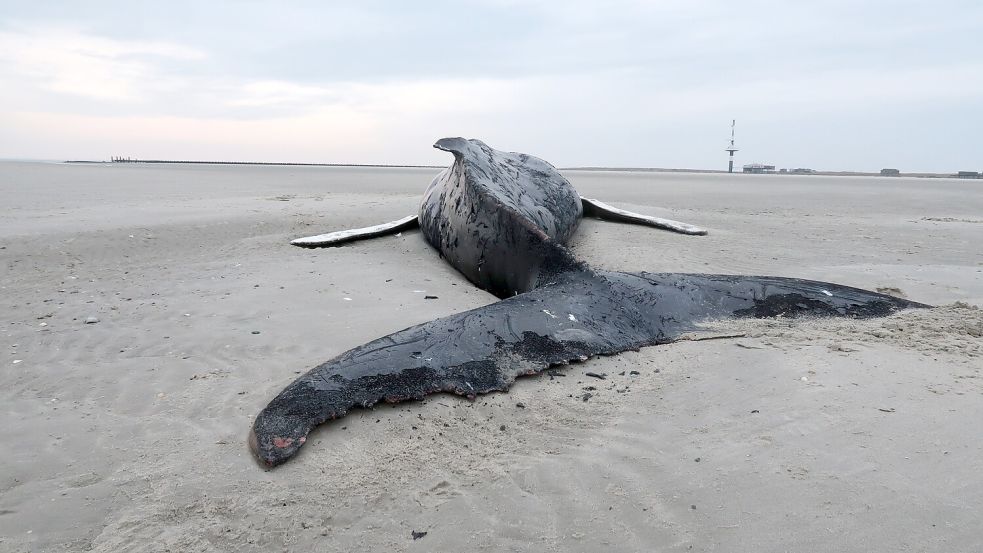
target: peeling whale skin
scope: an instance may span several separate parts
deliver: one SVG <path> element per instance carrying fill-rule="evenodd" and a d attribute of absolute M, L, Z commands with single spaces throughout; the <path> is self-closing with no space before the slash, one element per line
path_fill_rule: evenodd
<path fill-rule="evenodd" d="M 497 151 L 479 141 L 453 138 L 439 140 L 434 147 L 454 153 L 454 163 L 429 184 L 420 207 L 419 221 L 425 239 L 474 284 L 504 299 L 499 302 L 408 328 L 354 348 L 299 377 L 270 402 L 257 417 L 248 441 L 259 462 L 272 468 L 295 456 L 313 427 L 345 415 L 352 408 L 417 399 L 438 391 L 473 397 L 480 394 L 507 390 L 516 377 L 591 358 L 672 342 L 704 320 L 723 317 L 830 316 L 862 318 L 883 316 L 901 309 L 928 306 L 874 292 L 828 283 L 779 277 L 599 271 L 576 259 L 564 245 L 576 230 L 584 211 L 578 193 L 550 164 L 532 156 Z"/>

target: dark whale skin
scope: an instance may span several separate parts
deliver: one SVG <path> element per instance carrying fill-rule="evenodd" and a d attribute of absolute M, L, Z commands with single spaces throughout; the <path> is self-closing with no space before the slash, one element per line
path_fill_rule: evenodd
<path fill-rule="evenodd" d="M 573 186 L 545 161 L 525 154 L 499 152 L 478 141 L 447 137 L 437 142 L 434 147 L 453 153 L 455 158 L 453 165 L 436 177 L 427 189 L 420 206 L 419 221 L 424 237 L 447 261 L 476 285 L 500 297 L 505 297 L 532 290 L 540 284 L 540 275 L 577 266 L 577 262 L 566 250 L 556 246 L 565 244 L 578 227 L 583 214 L 582 201 Z"/>
<path fill-rule="evenodd" d="M 486 306 L 405 329 L 353 349 L 300 376 L 269 403 L 257 417 L 248 441 L 257 459 L 268 468 L 294 457 L 314 426 L 343 416 L 352 408 L 421 398 L 433 392 L 447 392 L 470 397 L 494 391 L 506 391 L 517 376 L 534 374 L 549 367 L 674 341 L 704 320 L 723 317 L 830 316 L 862 318 L 883 316 L 901 309 L 929 306 L 869 291 L 829 283 L 780 277 L 597 271 L 577 259 L 564 246 L 582 218 L 582 206 L 576 191 L 550 164 L 529 155 L 499 152 L 477 140 L 442 139 L 434 146 L 453 153 L 456 161 L 430 184 L 421 203 L 419 219 L 425 239 L 474 284 L 504 299 Z"/>

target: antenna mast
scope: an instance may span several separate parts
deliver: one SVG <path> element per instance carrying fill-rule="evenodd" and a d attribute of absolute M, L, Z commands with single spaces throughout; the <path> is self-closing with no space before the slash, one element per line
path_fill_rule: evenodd
<path fill-rule="evenodd" d="M 736 120 L 732 120 L 731 130 L 731 134 L 729 146 L 725 151 L 729 152 L 729 157 L 728 172 L 733 174 L 734 154 L 738 150 L 735 146 L 735 134 Z"/>

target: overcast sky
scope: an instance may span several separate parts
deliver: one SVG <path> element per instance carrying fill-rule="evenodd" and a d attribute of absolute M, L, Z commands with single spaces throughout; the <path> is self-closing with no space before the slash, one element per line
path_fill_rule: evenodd
<path fill-rule="evenodd" d="M 983 3 L 978 0 L 893 1 L 674 1 L 610 0 L 605 2 L 508 0 L 404 2 L 177 2 L 28 2 L 0 0 L 0 158 L 107 159 L 113 155 L 169 159 L 446 164 L 447 154 L 431 150 L 435 139 L 448 135 L 481 138 L 494 147 L 531 153 L 559 165 L 725 168 L 730 121 L 737 118 L 737 163 L 765 162 L 784 167 L 867 170 L 895 167 L 905 171 L 983 170 Z"/>

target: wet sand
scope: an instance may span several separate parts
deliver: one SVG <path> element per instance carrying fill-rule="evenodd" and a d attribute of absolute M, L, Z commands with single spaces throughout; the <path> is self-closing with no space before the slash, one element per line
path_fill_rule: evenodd
<path fill-rule="evenodd" d="M 566 172 L 581 193 L 627 209 L 704 226 L 712 234 L 697 238 L 587 219 L 571 245 L 578 256 L 605 269 L 766 274 L 802 277 L 882 290 L 945 307 L 870 321 L 750 321 L 714 323 L 707 332 L 742 336 L 649 348 L 522 379 L 507 393 L 469 400 L 447 395 L 357 413 L 317 430 L 297 459 L 271 472 L 254 464 L 244 441 L 255 414 L 298 373 L 379 335 L 495 301 L 441 262 L 417 231 L 334 249 L 306 250 L 286 245 L 290 238 L 393 220 L 412 213 L 435 170 L 286 167 L 0 163 L 1 368 L 0 375 L 0 551 L 349 551 L 355 548 L 400 551 L 977 551 L 983 548 L 983 437 L 976 425 L 983 413 L 983 245 L 983 187 L 979 182 L 938 179 Z M 610 375 L 603 381 L 584 376 L 587 371 Z"/>

